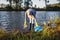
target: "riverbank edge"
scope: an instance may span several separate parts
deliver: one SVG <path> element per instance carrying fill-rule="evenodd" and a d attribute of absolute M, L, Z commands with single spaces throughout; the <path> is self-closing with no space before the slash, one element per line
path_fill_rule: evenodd
<path fill-rule="evenodd" d="M 27 11 L 25 10 L 0 10 L 1 11 Z M 38 11 L 60 11 L 60 10 L 35 10 Z"/>

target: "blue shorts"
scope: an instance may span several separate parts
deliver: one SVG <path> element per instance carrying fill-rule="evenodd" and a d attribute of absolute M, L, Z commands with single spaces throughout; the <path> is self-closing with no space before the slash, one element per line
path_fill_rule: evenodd
<path fill-rule="evenodd" d="M 33 15 L 35 18 L 36 12 L 34 9 L 28 9 L 30 13 L 29 15 Z"/>

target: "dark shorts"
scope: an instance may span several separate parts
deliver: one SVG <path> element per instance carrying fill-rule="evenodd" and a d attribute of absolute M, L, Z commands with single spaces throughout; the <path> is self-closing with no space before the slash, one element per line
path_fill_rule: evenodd
<path fill-rule="evenodd" d="M 35 18 L 36 12 L 34 9 L 29 9 L 30 14 L 28 15 L 33 15 Z"/>

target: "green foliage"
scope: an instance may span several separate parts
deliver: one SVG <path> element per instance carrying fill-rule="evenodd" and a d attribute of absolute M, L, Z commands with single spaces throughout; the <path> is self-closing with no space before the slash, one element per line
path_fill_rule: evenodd
<path fill-rule="evenodd" d="M 5 8 L 9 10 L 12 10 L 13 8 L 11 6 L 7 5 Z"/>

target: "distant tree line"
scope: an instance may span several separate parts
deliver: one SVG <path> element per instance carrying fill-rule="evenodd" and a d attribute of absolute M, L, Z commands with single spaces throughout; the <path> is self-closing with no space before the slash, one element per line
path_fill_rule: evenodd
<path fill-rule="evenodd" d="M 20 9 L 18 8 L 20 5 L 20 8 L 23 0 L 11 0 L 7 0 L 8 3 L 9 1 L 9 6 L 12 7 L 12 1 L 16 6 L 15 10 L 16 9 Z M 28 1 L 24 0 L 25 1 L 27 2 L 24 3 L 27 9 L 29 6 L 29 1 L 31 0 Z"/>
<path fill-rule="evenodd" d="M 15 9 L 13 10 L 17 9 L 15 10 L 20 10 L 24 9 L 22 10 L 30 8 L 29 5 L 31 5 L 32 6 L 33 2 L 31 0 L 24 0 L 25 1 L 24 4 L 24 8 L 20 6 L 23 6 L 21 5 L 23 2 L 23 0 L 8 0 L 6 1 L 9 2 L 9 5 L 6 6 L 6 9 L 10 10 Z M 35 9 L 44 10 L 58 10 L 60 7 L 57 6 L 53 7 L 49 6 L 47 3 L 51 2 L 48 0 L 44 0 L 45 2 L 46 9 L 36 8 L 36 6 L 35 4 Z M 11 5 L 14 4 L 15 4 L 15 7 Z M 59 1 L 60 4 L 60 0 L 56 0 Z M 32 2 L 30 3 L 29 4 L 30 1 Z M 33 8 L 34 8 L 33 6 L 32 9 Z M 13 7 L 14 7 L 14 8 L 13 9 Z"/>

